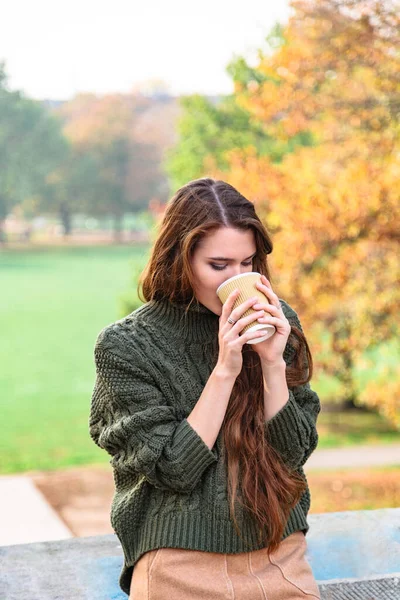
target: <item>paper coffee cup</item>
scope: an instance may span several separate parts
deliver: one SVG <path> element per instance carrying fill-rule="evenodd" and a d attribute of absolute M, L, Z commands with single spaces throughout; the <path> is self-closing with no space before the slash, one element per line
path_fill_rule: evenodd
<path fill-rule="evenodd" d="M 269 302 L 267 297 L 255 285 L 258 280 L 262 284 L 261 273 L 255 272 L 248 272 L 231 277 L 224 282 L 217 288 L 216 292 L 222 303 L 224 304 L 229 296 L 236 288 L 239 289 L 239 294 L 234 303 L 232 310 L 251 297 L 258 296 L 261 303 Z M 261 329 L 265 329 L 265 336 L 248 341 L 247 344 L 256 344 L 269 338 L 275 333 L 276 329 L 272 324 L 262 324 L 255 321 L 246 326 L 241 330 L 240 335 L 250 330 L 254 331 Z M 252 308 L 248 308 L 239 318 L 245 317 L 257 311 Z"/>

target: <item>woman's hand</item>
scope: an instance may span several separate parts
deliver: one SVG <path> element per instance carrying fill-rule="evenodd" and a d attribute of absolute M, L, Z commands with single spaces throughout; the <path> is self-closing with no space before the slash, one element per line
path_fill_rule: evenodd
<path fill-rule="evenodd" d="M 257 339 L 266 333 L 262 330 L 248 331 L 241 335 L 239 335 L 242 329 L 248 324 L 253 322 L 257 324 L 257 318 L 264 313 L 260 310 L 240 319 L 242 314 L 260 300 L 257 297 L 251 298 L 242 303 L 232 310 L 233 306 L 240 291 L 236 290 L 229 295 L 222 308 L 222 312 L 219 322 L 219 354 L 217 362 L 216 369 L 226 375 L 237 378 L 242 368 L 243 361 L 242 352 L 243 345 L 252 339 Z M 237 323 L 233 324 L 227 320 L 230 316 Z"/>
<path fill-rule="evenodd" d="M 266 314 L 257 320 L 258 323 L 267 323 L 275 326 L 276 331 L 270 338 L 252 346 L 255 352 L 259 354 L 262 364 L 266 366 L 272 366 L 282 363 L 283 359 L 283 353 L 286 346 L 289 335 L 291 331 L 291 327 L 283 312 L 278 296 L 273 291 L 271 285 L 265 276 L 261 275 L 262 282 L 256 282 L 257 288 L 266 295 L 269 301 L 264 303 L 258 302 L 251 307 L 256 310 L 264 309 Z"/>

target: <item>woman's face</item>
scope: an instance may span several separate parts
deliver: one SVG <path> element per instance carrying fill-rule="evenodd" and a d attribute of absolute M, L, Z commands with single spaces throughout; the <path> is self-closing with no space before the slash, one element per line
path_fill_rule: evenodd
<path fill-rule="evenodd" d="M 194 287 L 194 294 L 199 301 L 217 315 L 222 315 L 222 303 L 216 293 L 218 286 L 230 277 L 243 273 L 252 271 L 252 260 L 256 253 L 256 246 L 254 233 L 252 229 L 246 230 L 240 230 L 232 228 L 222 227 L 204 237 L 199 243 L 192 258 L 192 268 L 195 276 Z"/>

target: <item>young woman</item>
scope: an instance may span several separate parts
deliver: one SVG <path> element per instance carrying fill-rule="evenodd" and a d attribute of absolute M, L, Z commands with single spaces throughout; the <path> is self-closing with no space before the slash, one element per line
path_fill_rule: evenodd
<path fill-rule="evenodd" d="M 139 283 L 139 295 L 145 303 L 130 314 L 102 329 L 95 343 L 96 378 L 90 410 L 90 432 L 92 440 L 112 456 L 115 490 L 110 519 L 124 551 L 124 563 L 118 584 L 133 600 L 179 600 L 292 600 L 321 597 L 306 555 L 307 514 L 310 506 L 310 495 L 303 466 L 319 442 L 315 423 L 321 407 L 318 396 L 310 387 L 313 366 L 311 353 L 296 312 L 273 291 L 266 257 L 274 248 L 267 231 L 255 211 L 254 205 L 228 183 L 203 177 L 180 188 L 168 203 L 148 264 Z M 263 274 L 258 288 L 267 296 L 265 302 L 249 300 L 232 309 L 237 295 L 233 291 L 223 306 L 215 291 L 229 277 L 251 270 Z M 260 336 L 259 331 L 239 333 L 251 321 L 270 323 L 277 328 L 273 336 L 257 344 L 248 344 L 249 340 Z M 250 316 L 241 316 L 251 306 L 258 311 Z"/>

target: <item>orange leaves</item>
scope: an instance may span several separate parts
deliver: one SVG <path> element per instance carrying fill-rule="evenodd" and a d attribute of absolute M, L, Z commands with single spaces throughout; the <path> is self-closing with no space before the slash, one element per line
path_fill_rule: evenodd
<path fill-rule="evenodd" d="M 361 3 L 345 0 L 340 5 L 349 10 L 339 10 L 334 0 L 309 0 L 293 2 L 296 11 L 285 30 L 283 45 L 268 55 L 262 55 L 257 69 L 260 84 L 235 89 L 237 100 L 263 128 L 266 133 L 290 145 L 294 137 L 311 133 L 312 145 L 294 146 L 278 164 L 259 154 L 256 148 L 232 151 L 229 155 L 230 172 L 218 173 L 256 203 L 258 212 L 273 235 L 274 251 L 269 259 L 279 295 L 289 301 L 302 315 L 312 346 L 320 342 L 312 337 L 322 323 L 330 334 L 331 354 L 323 363 L 343 381 L 343 389 L 353 390 L 353 368 L 369 349 L 399 334 L 398 308 L 400 301 L 399 221 L 400 217 L 400 140 L 399 136 L 400 58 L 396 48 L 400 33 L 400 16 L 391 14 L 390 28 L 384 24 L 386 17 L 382 3 L 362 5 L 369 13 L 361 12 Z M 380 409 L 387 418 L 400 427 L 398 374 L 391 370 L 359 390 L 361 402 Z"/>
<path fill-rule="evenodd" d="M 397 370 L 394 368 L 388 368 L 380 373 L 378 377 L 373 381 L 368 382 L 361 392 L 359 398 L 361 402 L 366 404 L 371 407 L 376 409 L 390 422 L 400 429 L 400 383 Z"/>
<path fill-rule="evenodd" d="M 400 16 L 391 14 L 391 29 L 384 25 L 385 10 L 378 5 L 369 5 L 369 14 L 362 12 L 357 3 L 341 2 L 341 11 L 335 2 L 328 0 L 315 0 L 308 2 L 293 2 L 296 11 L 284 31 L 284 42 L 278 50 L 271 54 L 263 55 L 258 66 L 258 72 L 266 78 L 253 96 L 251 89 L 237 90 L 238 100 L 252 114 L 265 123 L 269 133 L 289 138 L 303 131 L 311 131 L 327 140 L 341 140 L 349 135 L 349 128 L 363 133 L 369 130 L 380 133 L 393 126 L 398 119 L 398 99 L 400 92 L 400 81 L 397 74 L 400 70 L 400 58 L 396 49 L 400 30 Z M 370 139 L 375 143 L 379 141 L 379 137 Z"/>
<path fill-rule="evenodd" d="M 334 471 L 330 470 L 317 472 L 313 470 L 307 471 L 307 479 L 311 490 L 312 500 L 310 513 L 316 513 L 352 510 L 365 510 L 373 508 L 396 508 L 400 501 L 400 482 L 397 470 L 381 469 L 377 468 L 362 468 L 358 470 L 351 468 Z M 340 424 L 337 428 L 335 437 L 339 437 L 341 430 Z M 343 426 L 344 434 L 347 435 L 347 427 Z"/>
<path fill-rule="evenodd" d="M 233 71 L 235 88 L 234 103 L 246 112 L 238 110 L 238 120 L 221 120 L 215 110 L 212 124 L 229 123 L 232 133 L 222 151 L 214 149 L 204 162 L 209 143 L 201 158 L 203 173 L 229 182 L 254 203 L 273 239 L 274 250 L 268 259 L 274 278 L 274 286 L 280 297 L 287 299 L 302 316 L 311 347 L 320 348 L 327 339 L 328 349 L 322 358 L 315 356 L 316 366 L 337 378 L 343 391 L 353 397 L 356 366 L 376 346 L 399 335 L 400 275 L 399 245 L 400 195 L 400 101 L 400 56 L 398 50 L 400 35 L 400 12 L 387 13 L 390 3 L 326 0 L 297 0 L 291 4 L 296 9 L 286 28 L 276 33 L 269 53 L 259 52 L 259 65 L 250 68 L 240 60 Z M 365 404 L 382 406 L 385 415 L 393 421 L 398 394 L 398 376 L 390 372 L 387 385 L 383 377 L 378 391 L 371 383 L 359 390 L 359 396 Z M 254 135 L 237 135 L 247 127 Z"/>
<path fill-rule="evenodd" d="M 115 94 L 98 97 L 93 94 L 83 94 L 77 96 L 69 102 L 64 104 L 60 111 L 61 116 L 65 117 L 66 121 L 64 132 L 73 143 L 81 147 L 98 146 L 108 146 L 114 139 L 126 138 L 133 124 L 133 96 Z"/>

